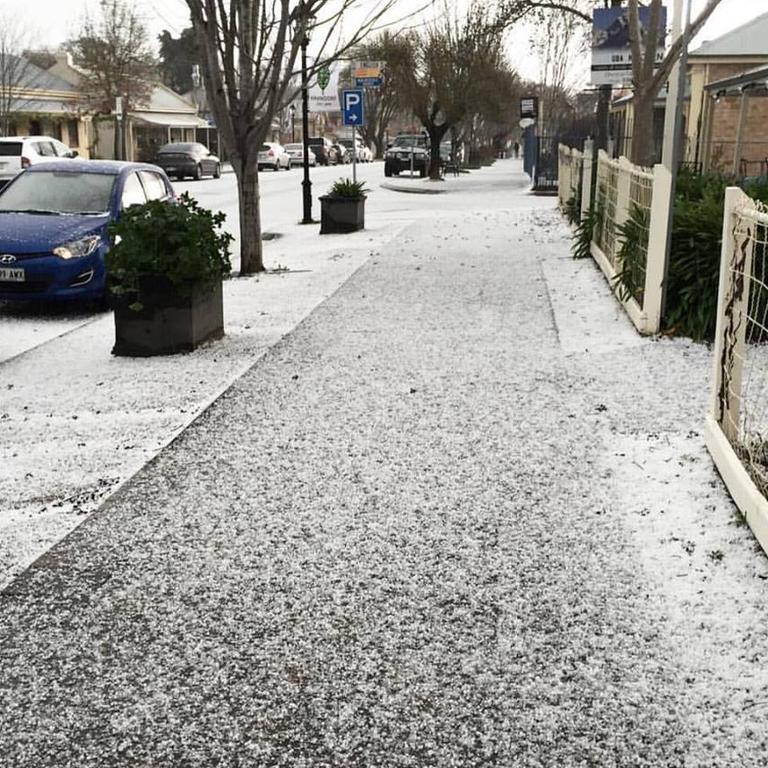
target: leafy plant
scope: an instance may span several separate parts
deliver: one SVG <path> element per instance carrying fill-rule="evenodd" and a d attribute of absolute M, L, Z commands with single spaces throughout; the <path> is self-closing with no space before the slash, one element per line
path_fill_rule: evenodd
<path fill-rule="evenodd" d="M 138 290 L 140 277 L 159 276 L 166 278 L 181 292 L 191 291 L 193 285 L 210 284 L 230 273 L 229 248 L 233 236 L 220 230 L 226 216 L 223 212 L 214 213 L 201 207 L 186 192 L 177 203 L 156 200 L 130 207 L 109 228 L 112 245 L 106 257 L 113 294 Z"/>
<path fill-rule="evenodd" d="M 568 199 L 563 206 L 563 212 L 567 219 L 572 225 L 576 226 L 579 224 L 581 216 L 581 194 L 575 194 Z"/>
<path fill-rule="evenodd" d="M 329 197 L 359 200 L 364 198 L 366 193 L 370 191 L 365 185 L 365 182 L 355 182 L 348 178 L 343 178 L 334 182 L 328 193 Z"/>
<path fill-rule="evenodd" d="M 614 279 L 618 287 L 618 294 L 623 302 L 633 297 L 642 307 L 644 293 L 647 259 L 650 219 L 650 211 L 634 203 L 630 207 L 627 220 L 618 229 L 618 234 L 621 240 L 621 246 L 617 255 L 617 261 L 620 268 Z"/>
<path fill-rule="evenodd" d="M 599 229 L 602 225 L 602 219 L 603 213 L 601 207 L 590 207 L 582 219 L 576 226 L 573 238 L 571 251 L 574 259 L 583 259 L 591 257 L 591 245 L 595 231 Z"/>

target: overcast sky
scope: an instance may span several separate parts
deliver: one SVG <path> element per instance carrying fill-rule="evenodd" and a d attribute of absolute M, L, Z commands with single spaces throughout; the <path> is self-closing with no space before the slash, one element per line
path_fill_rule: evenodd
<path fill-rule="evenodd" d="M 98 4 L 93 0 L 34 0 L 23 4 L 18 0 L 0 0 L 0 20 L 10 18 L 21 18 L 40 45 L 54 47 L 69 37 L 74 36 L 80 27 L 86 7 L 97 8 Z M 135 0 L 136 7 L 153 38 L 164 29 L 168 29 L 175 35 L 188 24 L 188 12 L 184 0 Z M 712 39 L 768 10 L 767 0 L 723 0 L 697 40 Z M 510 62 L 527 78 L 537 78 L 538 69 L 528 50 L 528 32 L 520 29 L 513 37 L 510 47 Z M 693 14 L 705 4 L 705 0 L 693 0 Z M 402 0 L 402 6 L 412 5 L 419 0 Z M 28 9 L 28 17 L 24 19 L 24 6 Z"/>

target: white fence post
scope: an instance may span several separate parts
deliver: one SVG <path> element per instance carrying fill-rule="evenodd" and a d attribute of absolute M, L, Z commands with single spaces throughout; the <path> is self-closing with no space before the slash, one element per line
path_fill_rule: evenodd
<path fill-rule="evenodd" d="M 560 207 L 564 206 L 565 202 L 564 198 L 566 191 L 570 186 L 570 149 L 563 144 L 558 144 L 558 199 Z"/>
<path fill-rule="evenodd" d="M 645 333 L 655 334 L 659 332 L 661 325 L 663 282 L 665 274 L 667 231 L 669 224 L 668 208 L 672 203 L 672 175 L 664 165 L 659 164 L 654 167 L 654 172 L 647 259 L 643 305 L 646 321 Z"/>
<path fill-rule="evenodd" d="M 619 230 L 625 223 L 629 217 L 630 195 L 631 180 L 633 165 L 626 157 L 622 156 L 619 159 L 619 172 L 617 182 L 617 197 L 615 219 L 615 251 L 612 255 L 612 259 L 615 263 L 616 258 L 620 245 L 618 241 L 619 237 Z"/>
<path fill-rule="evenodd" d="M 737 238 L 735 223 L 737 219 L 737 209 L 747 206 L 754 208 L 754 203 L 739 188 L 731 187 L 726 190 L 723 229 L 713 369 L 713 384 L 710 401 L 710 412 L 728 440 L 733 443 L 738 437 L 741 397 L 741 385 L 748 318 L 749 290 L 752 256 L 748 233 Z"/>
<path fill-rule="evenodd" d="M 582 178 L 581 213 L 581 218 L 584 219 L 589 211 L 592 203 L 592 178 L 594 143 L 592 140 L 586 140 L 584 146 Z"/>

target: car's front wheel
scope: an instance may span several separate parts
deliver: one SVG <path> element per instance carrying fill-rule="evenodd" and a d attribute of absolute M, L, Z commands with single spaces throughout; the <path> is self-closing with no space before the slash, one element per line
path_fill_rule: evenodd
<path fill-rule="evenodd" d="M 203 172 L 201 164 L 198 164 L 195 169 L 194 175 L 193 176 L 194 180 L 201 180 L 203 175 Z"/>

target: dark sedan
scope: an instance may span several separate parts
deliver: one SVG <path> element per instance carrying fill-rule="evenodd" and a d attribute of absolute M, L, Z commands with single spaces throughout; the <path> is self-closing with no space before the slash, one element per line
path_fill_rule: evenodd
<path fill-rule="evenodd" d="M 218 179 L 221 175 L 221 163 L 219 158 L 211 153 L 205 145 L 198 143 L 169 143 L 160 148 L 157 153 L 156 164 L 162 168 L 169 177 L 180 179 L 188 176 L 198 180 L 207 174 Z"/>

